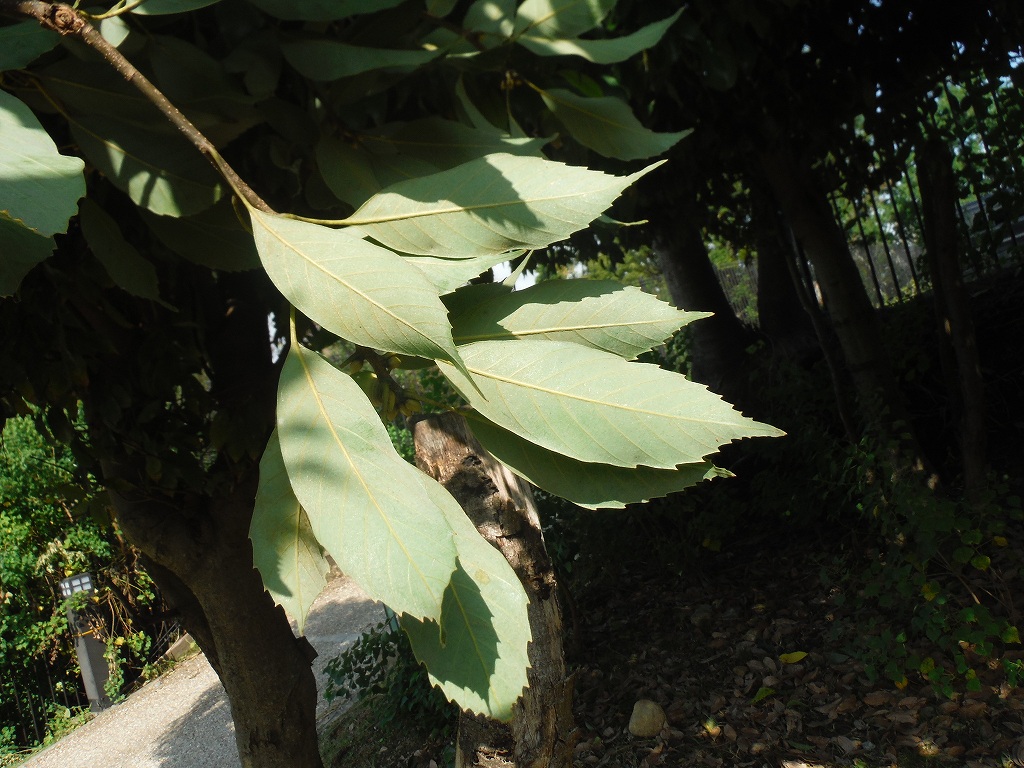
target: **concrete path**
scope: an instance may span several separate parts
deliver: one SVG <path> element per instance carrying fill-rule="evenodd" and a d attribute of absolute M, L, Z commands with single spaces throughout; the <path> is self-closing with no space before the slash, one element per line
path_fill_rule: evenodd
<path fill-rule="evenodd" d="M 240 768 L 226 694 L 203 654 L 180 662 L 171 672 L 147 684 L 121 703 L 101 713 L 91 721 L 24 763 L 25 768 Z M 366 629 L 384 618 L 382 605 L 372 602 L 347 578 L 341 576 L 331 581 L 313 606 L 306 623 L 306 635 L 319 654 L 314 664 L 319 693 L 318 720 L 331 716 L 323 693 L 326 679 L 323 673 L 326 663 L 347 647 Z"/>

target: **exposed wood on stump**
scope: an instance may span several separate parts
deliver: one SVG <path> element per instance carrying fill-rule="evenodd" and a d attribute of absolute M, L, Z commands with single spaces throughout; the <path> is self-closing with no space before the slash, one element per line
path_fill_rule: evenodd
<path fill-rule="evenodd" d="M 529 598 L 528 614 L 533 639 L 529 648 L 529 686 L 516 706 L 510 725 L 464 714 L 460 721 L 456 764 L 459 768 L 473 766 L 515 766 L 519 768 L 570 768 L 577 734 L 572 711 L 573 685 L 567 675 L 562 643 L 563 630 L 554 571 L 545 549 L 537 510 L 529 487 L 487 453 L 471 434 L 464 418 L 455 414 L 442 414 L 418 421 L 414 428 L 417 465 L 437 480 L 458 500 L 483 537 L 503 554 L 518 576 Z"/>

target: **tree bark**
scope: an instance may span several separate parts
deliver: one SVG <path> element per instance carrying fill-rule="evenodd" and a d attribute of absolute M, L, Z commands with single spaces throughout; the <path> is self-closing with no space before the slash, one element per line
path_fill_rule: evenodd
<path fill-rule="evenodd" d="M 248 532 L 256 486 L 255 470 L 223 497 L 195 500 L 183 514 L 172 499 L 154 499 L 151 492 L 127 489 L 131 470 L 122 465 L 103 463 L 107 482 L 124 490 L 110 492 L 120 525 L 130 540 L 144 552 L 152 576 L 218 674 L 228 696 L 242 768 L 321 768 L 315 717 L 317 694 L 311 663 L 316 653 L 305 639 L 294 636 L 284 610 L 274 604 L 253 564 Z"/>
<path fill-rule="evenodd" d="M 956 207 L 957 194 L 952 169 L 952 159 L 948 147 L 936 138 L 924 142 L 917 152 L 919 181 L 922 202 L 926 251 L 934 289 L 934 303 L 941 344 L 952 347 L 956 363 L 956 380 L 948 382 L 947 387 L 959 407 L 960 437 L 965 488 L 969 494 L 975 493 L 986 483 L 987 467 L 987 436 L 985 426 L 985 394 L 974 326 L 964 285 L 957 246 Z"/>
<path fill-rule="evenodd" d="M 816 335 L 811 312 L 817 308 L 805 306 L 801 291 L 803 286 L 796 282 L 790 264 L 796 257 L 786 237 L 781 233 L 774 201 L 767 195 L 754 192 L 753 207 L 757 253 L 757 299 L 759 330 L 771 346 L 771 354 L 799 362 L 820 354 L 822 349 Z"/>
<path fill-rule="evenodd" d="M 658 211 L 652 244 L 674 305 L 684 310 L 713 312 L 712 317 L 697 321 L 687 327 L 690 354 L 692 362 L 691 377 L 742 408 L 746 405 L 748 391 L 746 349 L 754 340 L 754 336 L 736 317 L 711 264 L 701 231 L 681 205 L 666 205 Z"/>
<path fill-rule="evenodd" d="M 92 372 L 85 408 L 90 437 L 101 456 L 100 468 L 120 526 L 129 541 L 141 551 L 153 578 L 220 678 L 228 697 L 242 768 L 322 768 L 316 729 L 316 686 L 311 663 L 316 654 L 305 638 L 296 638 L 283 610 L 274 604 L 254 566 L 249 531 L 258 481 L 258 454 L 273 427 L 278 370 L 271 360 L 265 320 L 279 298 L 262 272 L 215 275 L 196 269 L 184 286 L 178 314 L 169 320 L 148 305 L 140 308 L 136 321 Z M 205 422 L 170 420 L 156 428 L 137 421 L 137 415 L 154 395 L 147 384 L 153 377 L 142 351 L 173 322 L 189 311 L 205 332 L 179 370 L 170 369 L 180 378 L 198 364 L 209 377 L 209 401 L 192 404 L 193 409 L 209 408 L 241 425 L 210 465 L 171 492 L 149 477 L 144 452 L 135 447 L 158 436 L 172 444 L 162 460 L 197 449 L 188 443 L 174 451 L 183 435 Z M 132 411 L 111 422 L 96 403 L 114 386 L 133 392 Z M 151 443 L 149 450 L 159 452 L 166 446 Z M 167 430 L 151 436 L 149 429 Z"/>
<path fill-rule="evenodd" d="M 797 240 L 812 264 L 849 371 L 857 390 L 861 413 L 870 428 L 881 430 L 890 437 L 905 433 L 909 427 L 905 405 L 888 362 L 877 319 L 849 250 L 844 233 L 834 219 L 825 198 L 811 172 L 786 147 L 764 150 L 758 158 L 762 172 Z"/>
<path fill-rule="evenodd" d="M 577 732 L 572 712 L 573 682 L 567 675 L 562 642 L 563 629 L 554 570 L 545 548 L 539 519 L 529 486 L 489 455 L 472 435 L 464 418 L 455 414 L 441 414 L 418 421 L 414 427 L 417 465 L 436 479 L 458 500 L 483 537 L 504 555 L 521 581 L 529 598 L 528 615 L 533 639 L 529 648 L 528 687 L 515 707 L 512 722 L 506 725 L 478 717 L 461 716 L 459 728 L 456 765 L 460 768 L 475 766 L 515 766 L 519 768 L 571 768 Z"/>

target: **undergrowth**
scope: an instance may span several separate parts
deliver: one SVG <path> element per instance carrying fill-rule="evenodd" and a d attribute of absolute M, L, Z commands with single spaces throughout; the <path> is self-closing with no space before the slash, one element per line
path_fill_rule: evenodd
<path fill-rule="evenodd" d="M 372 701 L 375 717 L 379 725 L 387 725 L 403 714 L 414 714 L 419 722 L 433 735 L 450 734 L 455 723 L 457 711 L 438 690 L 431 685 L 424 668 L 415 658 L 405 633 L 399 629 L 396 618 L 392 617 L 368 630 L 349 648 L 327 663 L 325 671 L 327 677 L 326 696 L 328 700 L 353 695 L 360 701 Z"/>

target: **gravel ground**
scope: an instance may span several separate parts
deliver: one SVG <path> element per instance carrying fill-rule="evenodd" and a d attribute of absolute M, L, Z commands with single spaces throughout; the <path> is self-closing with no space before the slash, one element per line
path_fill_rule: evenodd
<path fill-rule="evenodd" d="M 94 719 L 24 763 L 27 768 L 240 768 L 226 695 L 218 679 L 202 654 L 177 664 L 171 672 L 149 683 L 117 705 L 97 715 Z M 363 630 L 384 618 L 381 605 L 371 601 L 347 578 L 340 576 L 331 581 L 313 606 L 306 625 L 306 635 L 319 654 L 313 666 L 321 696 L 318 706 L 318 718 L 322 720 L 333 715 L 322 695 L 326 680 L 322 671 L 327 662 L 355 640 Z"/>

